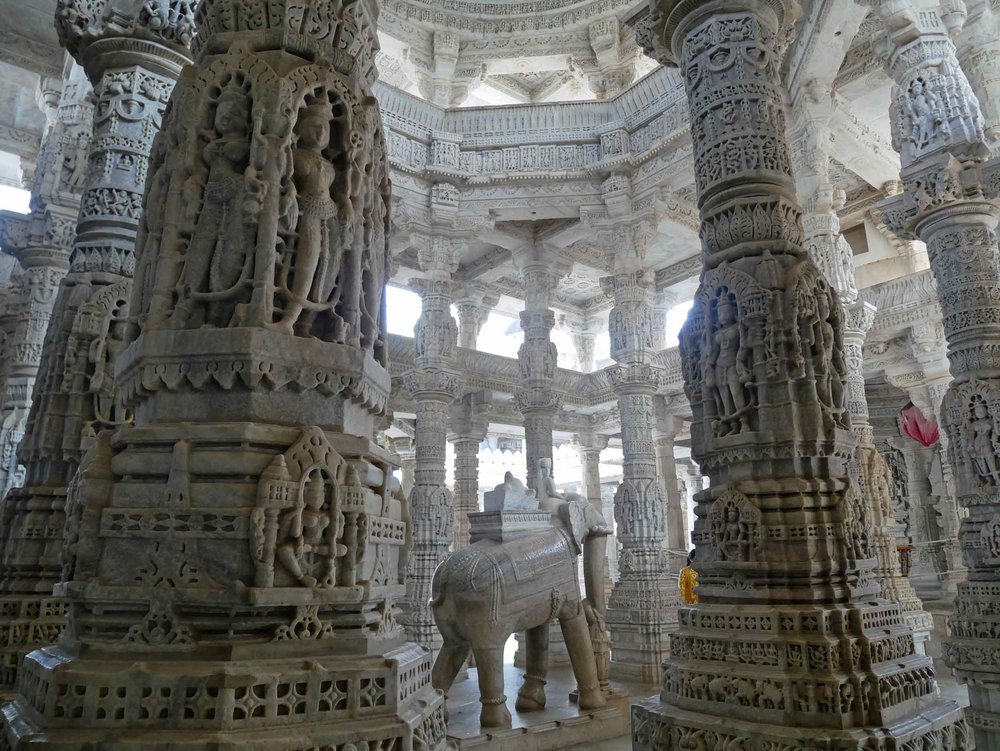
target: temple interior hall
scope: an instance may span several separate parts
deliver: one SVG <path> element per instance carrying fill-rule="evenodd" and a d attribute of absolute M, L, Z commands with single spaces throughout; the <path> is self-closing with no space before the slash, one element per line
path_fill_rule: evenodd
<path fill-rule="evenodd" d="M 0 751 L 1000 751 L 1000 0 L 0 0 Z"/>

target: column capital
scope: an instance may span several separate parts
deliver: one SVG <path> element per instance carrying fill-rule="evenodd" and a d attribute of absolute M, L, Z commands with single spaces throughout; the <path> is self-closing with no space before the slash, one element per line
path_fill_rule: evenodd
<path fill-rule="evenodd" d="M 519 411 L 524 415 L 531 413 L 541 413 L 554 414 L 558 412 L 562 405 L 562 395 L 552 389 L 527 389 L 514 393 L 514 401 Z"/>
<path fill-rule="evenodd" d="M 174 2 L 144 2 L 140 0 L 59 0 L 56 9 L 55 24 L 60 40 L 67 50 L 85 69 L 95 85 L 109 67 L 122 68 L 138 65 L 175 80 L 184 65 L 190 62 L 190 46 L 194 38 L 196 0 L 178 0 Z"/>
<path fill-rule="evenodd" d="M 582 454 L 600 453 L 607 448 L 609 441 L 609 436 L 602 434 L 589 432 L 574 434 L 573 439 L 573 446 Z"/>
<path fill-rule="evenodd" d="M 873 326 L 877 310 L 874 304 L 864 301 L 859 301 L 844 306 L 845 319 L 844 324 L 844 335 L 859 338 L 863 341 Z"/>
<path fill-rule="evenodd" d="M 449 440 L 455 440 L 464 439 L 482 441 L 487 435 L 490 424 L 488 414 L 489 408 L 488 395 L 481 392 L 467 394 L 462 398 L 454 402 L 451 409 L 449 425 Z"/>

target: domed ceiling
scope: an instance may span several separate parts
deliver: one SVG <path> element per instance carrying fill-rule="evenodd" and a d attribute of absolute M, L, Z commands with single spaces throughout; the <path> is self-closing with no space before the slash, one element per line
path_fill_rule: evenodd
<path fill-rule="evenodd" d="M 657 66 L 639 52 L 633 32 L 622 22 L 644 4 L 641 0 L 503 0 L 488 2 L 453 0 L 384 0 L 380 5 L 380 74 L 385 82 L 445 107 L 603 99 L 614 96 Z"/>

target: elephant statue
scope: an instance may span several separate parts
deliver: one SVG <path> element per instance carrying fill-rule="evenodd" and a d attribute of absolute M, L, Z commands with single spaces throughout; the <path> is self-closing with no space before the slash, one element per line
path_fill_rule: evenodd
<path fill-rule="evenodd" d="M 526 674 L 515 705 L 518 711 L 540 710 L 545 706 L 545 686 L 548 668 L 548 623 L 558 617 L 578 686 L 580 709 L 595 709 L 605 705 L 602 683 L 606 684 L 607 661 L 596 657 L 593 639 L 606 650 L 604 575 L 606 537 L 613 532 L 601 514 L 581 496 L 545 498 L 536 514 L 544 521 L 538 530 L 509 540 L 481 539 L 449 556 L 438 567 L 433 577 L 431 606 L 444 643 L 433 667 L 432 684 L 447 693 L 472 649 L 478 671 L 481 707 L 480 724 L 484 727 L 510 727 L 512 717 L 505 704 L 503 661 L 504 646 L 512 632 L 526 632 Z M 575 560 L 582 552 L 587 601 L 581 599 Z M 603 665 L 604 677 L 599 675 L 598 664 Z"/>

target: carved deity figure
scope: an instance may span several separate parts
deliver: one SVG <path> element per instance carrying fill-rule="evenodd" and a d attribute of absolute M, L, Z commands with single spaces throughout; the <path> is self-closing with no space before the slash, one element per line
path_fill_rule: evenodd
<path fill-rule="evenodd" d="M 335 559 L 347 552 L 346 546 L 335 542 L 343 533 L 344 517 L 342 513 L 331 514 L 327 500 L 327 485 L 321 474 L 313 473 L 306 481 L 302 491 L 303 498 L 301 503 L 283 514 L 279 522 L 277 538 L 280 542 L 276 549 L 275 557 L 293 577 L 305 587 L 322 586 L 326 588 L 335 584 Z"/>
<path fill-rule="evenodd" d="M 326 301 L 331 291 L 327 276 L 336 277 L 341 265 L 342 246 L 338 239 L 331 240 L 330 225 L 338 213 L 337 205 L 331 197 L 331 188 L 336 178 L 336 168 L 324 153 L 331 145 L 332 104 L 324 95 L 307 101 L 306 106 L 301 109 L 294 129 L 295 143 L 293 150 L 293 179 L 298 202 L 294 259 L 282 266 L 279 288 L 286 298 L 283 314 L 276 324 L 278 330 L 293 334 L 304 310 L 332 309 L 335 304 Z M 342 333 L 334 332 L 338 340 Z"/>
<path fill-rule="evenodd" d="M 130 416 L 117 398 L 114 368 L 120 352 L 125 347 L 128 321 L 123 317 L 115 317 L 110 322 L 106 336 L 99 336 L 92 341 L 88 355 L 88 366 L 92 374 L 89 381 L 88 390 L 92 398 L 94 425 L 90 426 L 95 433 L 100 430 L 125 424 L 130 421 Z"/>
<path fill-rule="evenodd" d="M 206 301 L 209 306 L 205 316 L 205 324 L 224 326 L 239 322 L 227 320 L 226 310 L 221 303 L 234 297 L 244 288 L 250 275 L 253 251 L 244 214 L 244 204 L 247 194 L 247 180 L 244 173 L 250 152 L 248 125 L 250 101 L 235 83 L 231 83 L 220 95 L 216 106 L 213 129 L 209 134 L 210 141 L 203 151 L 202 160 L 209 170 L 204 185 L 204 197 L 186 257 L 186 266 L 182 277 L 184 286 L 174 316 L 176 327 L 185 327 L 197 301 Z M 199 181 L 193 176 L 186 186 L 189 208 L 198 206 Z"/>
<path fill-rule="evenodd" d="M 976 470 L 980 478 L 993 486 L 1000 486 L 1000 469 L 997 462 L 997 453 L 1000 436 L 995 435 L 994 422 L 989 413 L 987 404 L 980 397 L 973 400 L 970 426 L 971 432 L 971 438 L 970 455 Z"/>
<path fill-rule="evenodd" d="M 88 149 L 89 139 L 87 134 L 81 133 L 75 138 L 66 143 L 63 159 L 63 171 L 64 179 L 63 184 L 68 191 L 75 193 L 82 193 L 86 177 L 88 165 Z"/>
<path fill-rule="evenodd" d="M 911 127 L 911 140 L 917 149 L 923 149 L 935 138 L 944 122 L 944 108 L 940 98 L 927 85 L 926 81 L 922 78 L 916 78 L 909 86 L 909 95 L 906 100 Z"/>
<path fill-rule="evenodd" d="M 735 299 L 732 293 L 723 292 L 717 302 L 717 325 L 711 341 L 712 348 L 710 363 L 714 363 L 714 368 L 707 368 L 716 401 L 716 411 L 719 418 L 719 430 L 721 435 L 749 429 L 748 411 L 749 403 L 747 388 L 752 375 L 746 364 L 747 346 L 745 331 L 738 319 Z"/>
<path fill-rule="evenodd" d="M 724 553 L 725 559 L 745 561 L 749 559 L 749 526 L 741 517 L 739 509 L 733 504 L 726 507 L 719 545 L 720 551 Z"/>
<path fill-rule="evenodd" d="M 821 403 L 829 414 L 836 415 L 843 413 L 843 396 L 842 377 L 845 367 L 838 367 L 838 357 L 843 362 L 843 354 L 837 346 L 835 329 L 830 322 L 831 311 L 830 298 L 820 289 L 816 295 L 816 316 L 811 337 L 811 371 L 816 377 L 818 395 Z"/>

